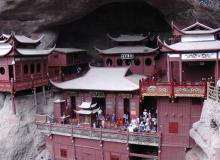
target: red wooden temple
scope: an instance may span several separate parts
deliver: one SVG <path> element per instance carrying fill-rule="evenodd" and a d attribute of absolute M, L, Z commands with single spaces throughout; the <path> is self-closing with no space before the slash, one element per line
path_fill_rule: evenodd
<path fill-rule="evenodd" d="M 162 43 L 158 37 L 158 45 L 159 49 L 154 49 L 146 47 L 147 41 L 147 37 L 140 35 L 122 35 L 115 38 L 109 35 L 116 45 L 115 47 L 108 49 L 97 49 L 103 60 L 103 67 L 90 67 L 89 71 L 81 77 L 71 80 L 63 82 L 57 82 L 51 81 L 52 85 L 60 90 L 62 95 L 61 99 L 54 102 L 54 115 L 49 117 L 45 115 L 36 115 L 36 122 L 39 129 L 45 136 L 48 148 L 54 160 L 62 159 L 103 160 L 134 160 L 138 159 L 142 160 L 146 159 L 155 160 L 168 160 L 185 159 L 185 154 L 194 144 L 193 140 L 189 137 L 189 131 L 193 123 L 199 119 L 202 107 L 202 103 L 207 94 L 207 89 L 206 85 L 207 81 L 215 82 L 220 76 L 219 67 L 219 55 L 220 47 L 218 38 L 220 29 L 213 29 L 198 22 L 181 30 L 172 23 L 172 36 L 168 43 Z M 145 114 L 149 119 L 157 118 L 156 130 L 141 130 L 141 122 L 139 128 L 131 128 L 138 120 L 143 119 Z M 83 111 L 80 107 L 84 102 L 95 105 L 102 110 L 100 114 L 94 109 Z M 85 118 L 77 118 L 78 113 Z M 94 122 L 98 122 L 98 124 L 93 125 Z M 96 117 L 93 116 L 93 110 Z"/>
<path fill-rule="evenodd" d="M 37 49 L 36 46 L 40 43 L 40 39 L 32 39 L 27 37 L 23 35 L 17 35 L 13 33 L 10 35 L 1 34 L 0 49 L 0 77 L 1 75 L 0 84 L 0 92 L 8 92 L 12 94 L 13 104 L 12 103 L 13 108 L 13 112 L 16 113 L 14 101 L 14 96 L 16 92 L 25 90 L 29 89 L 33 89 L 35 96 L 36 94 L 36 87 L 43 87 L 43 91 L 45 91 L 44 86 L 48 84 L 48 78 L 47 74 L 48 70 L 47 63 L 47 56 L 52 52 L 53 48 L 45 50 L 41 49 Z"/>
<path fill-rule="evenodd" d="M 88 70 L 88 62 L 89 58 L 87 55 L 87 51 L 82 49 L 72 48 L 55 48 L 52 53 L 48 57 L 48 66 L 49 74 L 50 78 L 54 80 L 55 81 L 63 81 L 72 79 L 78 77 L 87 70 Z"/>
<path fill-rule="evenodd" d="M 196 23 L 183 29 L 180 29 L 172 23 L 172 36 L 168 44 L 164 41 L 163 43 L 158 37 L 158 45 L 161 52 L 157 67 L 158 69 L 156 81 L 142 80 L 140 83 L 140 95 L 142 100 L 141 104 L 147 104 L 151 98 L 153 99 L 157 105 L 158 127 L 158 132 L 162 132 L 161 151 L 161 159 L 169 160 L 184 159 L 186 151 L 192 147 L 195 144 L 189 136 L 189 131 L 193 123 L 199 120 L 204 97 L 205 99 L 207 94 L 206 83 L 207 81 L 214 82 L 220 77 L 219 70 L 219 58 L 220 42 L 218 39 L 220 29 L 213 29 L 203 24 L 196 22 Z"/>
<path fill-rule="evenodd" d="M 150 48 L 145 45 L 149 43 L 150 35 L 144 37 L 141 33 L 140 35 L 119 35 L 121 36 L 115 38 L 109 35 L 108 36 L 115 44 L 116 42 L 116 46 L 112 48 L 102 50 L 97 48 L 96 49 L 99 55 L 102 57 L 104 66 L 109 67 L 113 67 L 130 66 L 130 70 L 134 73 L 143 75 L 148 76 L 153 74 L 155 70 L 155 63 L 154 58 L 156 57 L 158 48 Z"/>

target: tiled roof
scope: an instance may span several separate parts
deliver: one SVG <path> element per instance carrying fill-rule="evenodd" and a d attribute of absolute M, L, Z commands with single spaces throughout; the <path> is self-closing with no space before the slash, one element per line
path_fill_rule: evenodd
<path fill-rule="evenodd" d="M 118 46 L 116 47 L 115 47 L 108 49 L 103 50 L 99 49 L 96 48 L 97 51 L 104 54 L 114 54 L 129 53 L 134 53 L 132 54 L 139 53 L 151 53 L 157 50 L 157 49 L 158 48 L 154 49 L 144 46 Z"/>
<path fill-rule="evenodd" d="M 54 51 L 65 53 L 74 53 L 81 52 L 85 52 L 87 51 L 83 49 L 73 48 L 55 48 Z"/>
<path fill-rule="evenodd" d="M 112 40 L 118 42 L 137 42 L 145 40 L 147 37 L 148 36 L 143 36 L 143 34 L 126 35 L 122 34 L 120 36 L 116 37 L 112 37 L 111 35 L 107 34 L 108 37 Z"/>
<path fill-rule="evenodd" d="M 134 76 L 131 81 L 128 76 L 126 76 L 128 69 L 127 67 L 91 67 L 89 71 L 83 76 L 79 78 L 68 81 L 62 82 L 61 83 L 51 82 L 55 87 L 66 90 L 84 90 L 105 91 L 131 91 L 138 90 L 139 88 L 139 80 L 144 77 L 140 77 L 136 76 L 137 80 L 134 80 Z"/>

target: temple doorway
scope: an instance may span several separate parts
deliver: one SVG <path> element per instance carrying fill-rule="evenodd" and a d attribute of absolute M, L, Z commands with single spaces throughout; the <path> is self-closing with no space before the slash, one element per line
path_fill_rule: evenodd
<path fill-rule="evenodd" d="M 93 97 L 92 100 L 92 104 L 97 103 L 97 106 L 102 110 L 102 114 L 105 115 L 106 113 L 106 102 L 104 97 Z"/>
<path fill-rule="evenodd" d="M 193 81 L 198 82 L 205 81 L 203 80 L 211 81 L 215 80 L 215 74 L 214 76 L 215 70 L 215 62 L 213 61 L 196 61 L 192 62 L 183 62 L 182 66 L 183 78 L 183 82 Z"/>
<path fill-rule="evenodd" d="M 128 121 L 130 121 L 130 100 L 128 98 L 124 98 L 124 114 L 127 114 L 128 116 Z"/>
<path fill-rule="evenodd" d="M 157 107 L 157 101 L 155 97 L 149 97 L 145 96 L 140 105 L 139 112 L 140 110 L 139 114 L 140 112 L 140 116 L 143 116 L 144 109 L 148 110 L 146 111 L 148 112 L 150 111 L 153 117 L 154 114 L 156 117 Z"/>
<path fill-rule="evenodd" d="M 8 65 L 9 71 L 9 78 L 10 80 L 15 78 L 14 77 L 13 65 Z"/>

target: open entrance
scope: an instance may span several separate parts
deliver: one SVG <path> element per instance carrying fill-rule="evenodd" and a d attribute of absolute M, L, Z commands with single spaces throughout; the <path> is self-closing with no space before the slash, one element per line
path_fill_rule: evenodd
<path fill-rule="evenodd" d="M 97 105 L 102 111 L 102 113 L 105 117 L 106 113 L 106 106 L 105 97 L 93 97 L 92 100 L 92 104 L 97 103 Z"/>
<path fill-rule="evenodd" d="M 157 159 L 158 153 L 158 147 L 153 146 L 137 145 L 131 144 L 129 145 L 130 153 L 130 160 L 150 160 Z"/>
<path fill-rule="evenodd" d="M 212 81 L 214 80 L 215 66 L 215 62 L 209 61 L 199 61 L 195 62 L 195 61 L 193 62 L 183 62 L 182 66 L 183 78 L 183 82 L 191 81 L 198 82 L 205 80 Z"/>
<path fill-rule="evenodd" d="M 14 74 L 13 65 L 8 65 L 9 71 L 9 79 L 10 81 L 13 77 L 14 80 Z"/>
<path fill-rule="evenodd" d="M 126 120 L 130 121 L 130 100 L 127 98 L 125 98 L 124 101 L 124 114 L 126 114 L 128 119 Z"/>
<path fill-rule="evenodd" d="M 140 116 L 143 116 L 143 113 L 145 109 L 146 109 L 149 114 L 150 111 L 152 118 L 155 114 L 156 117 L 157 103 L 156 98 L 152 97 L 149 97 L 145 96 L 140 105 L 140 109 L 139 107 L 140 112 Z"/>
<path fill-rule="evenodd" d="M 76 110 L 76 97 L 74 96 L 72 96 L 70 97 L 71 101 L 71 110 L 70 114 L 71 112 L 71 117 L 74 118 L 76 118 L 76 113 L 73 111 Z"/>

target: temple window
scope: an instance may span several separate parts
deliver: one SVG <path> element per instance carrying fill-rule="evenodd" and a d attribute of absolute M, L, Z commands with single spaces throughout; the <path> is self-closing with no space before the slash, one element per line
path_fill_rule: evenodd
<path fill-rule="evenodd" d="M 118 66 L 122 66 L 123 62 L 122 59 L 117 59 L 117 64 Z"/>
<path fill-rule="evenodd" d="M 67 158 L 67 150 L 65 149 L 60 149 L 60 154 L 62 158 Z"/>
<path fill-rule="evenodd" d="M 106 65 L 108 66 L 112 66 L 112 59 L 108 58 L 106 61 Z"/>
<path fill-rule="evenodd" d="M 125 63 L 127 66 L 131 64 L 131 60 L 130 59 L 127 59 L 126 58 Z"/>
<path fill-rule="evenodd" d="M 28 65 L 26 63 L 23 68 L 24 75 L 25 74 L 29 73 L 28 72 Z"/>
<path fill-rule="evenodd" d="M 137 58 L 134 60 L 134 64 L 137 66 L 141 65 L 139 64 L 141 63 L 139 58 Z"/>
<path fill-rule="evenodd" d="M 150 58 L 146 58 L 145 60 L 145 64 L 146 66 L 150 66 L 152 64 L 152 60 Z"/>
<path fill-rule="evenodd" d="M 3 75 L 5 74 L 5 68 L 4 67 L 0 67 L 0 74 Z"/>
<path fill-rule="evenodd" d="M 41 70 L 41 66 L 38 62 L 37 67 L 37 72 L 39 73 Z"/>
<path fill-rule="evenodd" d="M 32 75 L 35 71 L 35 65 L 33 64 L 31 64 L 31 73 Z"/>

